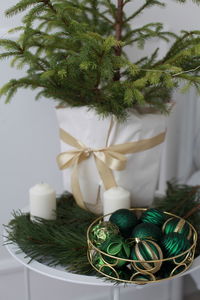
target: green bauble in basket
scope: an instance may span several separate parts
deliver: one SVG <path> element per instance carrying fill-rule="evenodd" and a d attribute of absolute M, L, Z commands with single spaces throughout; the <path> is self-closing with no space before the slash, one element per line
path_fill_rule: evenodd
<path fill-rule="evenodd" d="M 180 273 L 184 272 L 186 269 L 186 265 L 184 264 L 177 265 L 172 262 L 166 261 L 167 262 L 163 262 L 163 264 L 161 268 L 157 274 L 156 275 L 162 279 L 167 278 L 171 278 L 171 277 L 179 274 Z"/>
<path fill-rule="evenodd" d="M 121 236 L 117 235 L 115 236 L 113 236 L 108 239 L 101 245 L 100 250 L 101 250 L 109 255 L 107 256 L 108 255 L 104 255 L 102 256 L 105 261 L 110 264 L 117 267 L 121 267 L 127 264 L 126 260 L 120 260 L 120 258 L 127 259 L 129 259 L 131 250 L 130 251 L 130 247 Z M 110 254 L 112 256 L 119 257 L 119 259 L 114 259 L 116 258 L 109 257 Z"/>
<path fill-rule="evenodd" d="M 162 263 L 161 261 L 151 262 L 145 262 L 148 261 L 155 260 L 159 260 L 163 259 L 163 254 L 161 249 L 158 244 L 151 240 L 144 240 L 136 239 L 136 243 L 133 248 L 132 251 L 131 255 L 131 259 L 135 260 L 139 260 L 141 262 L 133 262 L 132 264 L 135 270 L 141 272 L 146 272 L 154 274 L 155 273 L 161 268 Z"/>
<path fill-rule="evenodd" d="M 136 215 L 131 211 L 127 209 L 120 209 L 111 214 L 109 221 L 117 225 L 122 235 L 127 238 L 128 237 L 129 237 L 133 229 L 136 225 L 138 221 Z"/>
<path fill-rule="evenodd" d="M 126 281 L 130 279 L 131 275 L 130 274 L 130 270 L 126 267 L 124 267 L 120 269 L 118 268 L 119 269 L 109 266 L 103 266 L 101 269 L 101 273 L 102 271 L 105 275 L 110 276 L 116 279 L 125 280 L 126 280 Z"/>
<path fill-rule="evenodd" d="M 90 234 L 90 238 L 92 242 L 95 246 L 100 247 L 102 243 L 106 241 L 111 236 L 119 234 L 119 228 L 114 224 L 110 222 L 106 221 L 102 222 L 100 222 L 100 223 L 92 227 Z"/>
<path fill-rule="evenodd" d="M 163 225 L 162 230 L 164 234 L 166 234 L 174 232 L 180 233 L 184 235 L 189 241 L 192 235 L 192 230 L 188 223 L 183 219 L 178 219 L 180 218 L 171 217 L 173 218 L 169 218 Z"/>
<path fill-rule="evenodd" d="M 142 223 L 138 225 L 133 229 L 132 235 L 131 233 L 131 238 L 138 238 L 141 240 L 146 239 L 150 240 L 159 241 L 162 235 L 161 229 L 155 225 L 151 223 Z"/>
<path fill-rule="evenodd" d="M 141 219 L 141 221 L 144 223 L 150 223 L 154 224 L 158 226 L 162 226 L 164 222 L 165 222 L 167 218 L 165 214 L 161 211 L 157 209 L 153 208 L 151 208 L 147 210 L 142 214 Z"/>
<path fill-rule="evenodd" d="M 114 267 L 107 265 L 107 262 L 105 262 L 100 253 L 96 253 L 95 257 L 93 259 L 93 263 L 94 265 L 98 270 L 106 275 L 116 278 L 120 277 L 119 276 L 118 272 Z"/>
<path fill-rule="evenodd" d="M 130 276 L 130 274 L 124 269 L 116 269 L 113 267 L 105 266 L 103 267 L 102 267 L 101 271 L 106 275 L 112 277 L 116 279 L 125 280 L 129 280 Z"/>
<path fill-rule="evenodd" d="M 165 255 L 165 257 L 173 257 L 179 255 L 189 249 L 191 245 L 187 238 L 186 238 L 184 234 L 173 232 L 163 236 L 163 238 L 161 240 L 161 246 Z M 184 259 L 184 257 L 180 256 L 181 257 L 177 258 L 177 261 L 180 261 Z"/>
<path fill-rule="evenodd" d="M 150 274 L 142 274 L 138 272 L 134 272 L 136 273 L 132 274 L 131 279 L 131 281 L 136 282 L 140 282 L 140 284 L 145 284 L 151 281 L 155 281 L 156 279 L 154 275 L 149 273 Z"/>
<path fill-rule="evenodd" d="M 129 280 L 131 275 L 130 274 L 130 270 L 128 268 L 124 267 L 122 269 L 118 269 L 114 267 L 110 266 L 103 264 L 105 265 L 103 265 L 99 267 L 98 266 L 99 271 L 105 274 L 106 276 L 115 278 L 116 279 L 125 280 Z"/>

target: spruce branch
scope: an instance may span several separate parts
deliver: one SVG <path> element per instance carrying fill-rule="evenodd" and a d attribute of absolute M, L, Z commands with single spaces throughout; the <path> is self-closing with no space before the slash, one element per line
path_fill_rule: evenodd
<path fill-rule="evenodd" d="M 39 1 L 37 0 L 22 0 L 17 3 L 17 4 L 6 10 L 5 14 L 7 15 L 5 16 L 11 17 L 12 17 L 12 16 L 27 10 L 27 8 L 28 8 L 36 4 L 38 4 Z"/>
<path fill-rule="evenodd" d="M 108 23 L 112 24 L 111 25 L 115 24 L 106 16 L 105 12 L 99 12 L 97 5 L 98 4 L 93 4 L 92 7 L 88 7 L 88 6 L 81 5 L 81 10 L 91 13 L 94 13 L 94 24 L 95 22 L 97 26 L 98 17 L 101 18 Z M 79 8 L 80 6 L 76 4 L 73 4 L 73 7 Z"/>
<path fill-rule="evenodd" d="M 31 88 L 39 89 L 38 98 L 41 94 L 48 98 L 54 99 L 61 104 L 68 104 L 72 106 L 88 106 L 104 116 L 114 114 L 119 119 L 124 119 L 130 109 L 139 105 L 147 105 L 155 108 L 162 112 L 167 112 L 166 102 L 170 100 L 170 96 L 173 90 L 178 87 L 180 81 L 185 82 L 185 89 L 193 85 L 200 90 L 198 77 L 200 72 L 199 64 L 200 50 L 200 33 L 197 29 L 190 32 L 184 31 L 179 35 L 163 30 L 162 23 L 151 23 L 145 24 L 138 28 L 132 28 L 131 19 L 138 16 L 148 8 L 156 6 L 163 6 L 163 2 L 155 0 L 144 0 L 142 5 L 127 17 L 123 8 L 132 1 L 126 0 L 118 0 L 116 4 L 109 0 L 89 0 L 85 1 L 79 0 L 21 0 L 6 12 L 10 16 L 24 11 L 23 25 L 11 31 L 20 31 L 20 38 L 15 42 L 5 39 L 0 39 L 1 52 L 0 59 L 12 58 L 11 65 L 20 68 L 27 67 L 27 81 Z M 133 44 L 137 47 L 144 47 L 147 40 L 154 37 L 173 43 L 166 55 L 158 60 L 158 49 L 134 62 L 129 60 L 124 47 Z M 1 95 L 9 96 L 15 93 L 17 89 L 21 87 L 22 82 L 18 84 L 12 80 L 10 94 L 6 86 L 1 89 Z M 24 81 L 25 89 L 29 86 Z"/>
<path fill-rule="evenodd" d="M 142 13 L 145 9 L 156 5 L 164 7 L 165 5 L 165 4 L 159 1 L 155 0 L 146 0 L 146 2 L 137 10 L 130 16 L 123 21 L 126 23 L 128 23 L 129 22 Z"/>

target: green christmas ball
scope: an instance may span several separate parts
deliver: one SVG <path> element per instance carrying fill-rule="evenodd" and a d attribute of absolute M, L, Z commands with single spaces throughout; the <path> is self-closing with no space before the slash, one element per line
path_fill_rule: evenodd
<path fill-rule="evenodd" d="M 102 269 L 102 272 L 109 276 L 116 278 L 114 279 L 127 280 L 125 281 L 129 280 L 131 275 L 130 274 L 130 270 L 126 267 L 120 268 L 122 269 L 106 266 L 105 265 Z"/>
<path fill-rule="evenodd" d="M 114 235 L 120 234 L 119 233 L 119 228 L 114 224 L 110 222 L 106 221 L 102 222 L 100 222 L 100 223 L 92 227 L 90 234 L 90 238 L 94 245 L 98 247 L 110 237 Z"/>
<path fill-rule="evenodd" d="M 171 263 L 167 262 L 169 261 L 164 261 L 160 269 L 156 275 L 162 279 L 170 277 L 171 267 Z"/>
<path fill-rule="evenodd" d="M 98 253 L 97 252 L 94 258 L 93 257 L 93 262 L 95 266 L 98 270 L 106 275 L 107 275 L 117 278 L 118 276 L 118 271 L 113 267 L 108 266 L 107 264 L 102 257 L 102 255 Z"/>
<path fill-rule="evenodd" d="M 155 276 L 152 274 L 143 274 L 136 272 L 134 272 L 136 273 L 131 276 L 131 281 L 136 282 L 140 282 L 140 284 L 147 284 L 145 283 L 149 282 L 153 280 L 156 280 Z"/>
<path fill-rule="evenodd" d="M 125 268 L 121 269 L 115 269 L 114 267 L 108 266 L 107 265 L 100 268 L 100 270 L 101 272 L 108 276 L 112 277 L 116 279 L 127 280 L 129 280 L 130 276 L 129 272 Z"/>
<path fill-rule="evenodd" d="M 161 229 L 155 225 L 151 223 L 142 223 L 138 225 L 133 229 L 132 235 L 131 233 L 131 238 L 139 238 L 140 240 L 145 239 L 159 241 L 162 235 Z"/>
<path fill-rule="evenodd" d="M 168 234 L 174 232 L 180 233 L 184 235 L 189 241 L 192 235 L 192 230 L 189 225 L 184 219 L 181 219 L 173 217 L 171 218 L 169 218 L 163 225 L 162 230 L 164 234 Z"/>
<path fill-rule="evenodd" d="M 177 275 L 182 272 L 186 270 L 186 266 L 183 264 L 178 265 L 171 262 L 164 262 L 163 265 L 159 271 L 156 275 L 162 279 L 162 278 L 164 279 L 165 278 L 169 278 L 173 276 Z"/>
<path fill-rule="evenodd" d="M 144 223 L 151 223 L 158 226 L 162 226 L 164 222 L 165 222 L 167 218 L 165 214 L 161 211 L 157 209 L 153 208 L 151 208 L 142 213 L 141 220 Z"/>
<path fill-rule="evenodd" d="M 100 250 L 108 254 L 108 255 L 103 255 L 103 259 L 110 264 L 119 268 L 127 264 L 126 260 L 122 260 L 119 258 L 128 259 L 129 259 L 131 250 L 130 251 L 130 247 L 121 236 L 117 235 L 116 236 L 112 236 L 109 238 L 101 245 Z M 116 257 L 120 259 L 118 259 L 112 258 L 108 256 L 109 255 L 111 255 Z"/>
<path fill-rule="evenodd" d="M 148 261 L 155 260 L 159 260 L 163 259 L 163 254 L 161 249 L 158 244 L 151 240 L 144 240 L 136 239 L 136 243 L 133 248 L 131 254 L 131 259 L 135 260 L 139 260 L 141 262 L 132 262 L 132 264 L 135 270 L 141 272 L 141 273 L 146 271 L 153 274 L 157 272 L 161 267 L 162 263 L 161 261 L 151 262 L 146 262 Z"/>
<path fill-rule="evenodd" d="M 120 209 L 116 211 L 110 216 L 110 217 L 109 221 L 118 226 L 119 229 L 122 235 L 127 238 L 128 237 L 129 237 L 133 229 L 137 223 L 138 221 L 136 216 L 134 213 L 127 209 Z"/>
<path fill-rule="evenodd" d="M 182 253 L 190 248 L 190 243 L 184 234 L 179 233 L 175 232 L 173 232 L 163 236 L 163 238 L 161 240 L 161 246 L 166 257 L 168 258 L 176 256 Z M 185 258 L 181 256 L 177 261 Z"/>

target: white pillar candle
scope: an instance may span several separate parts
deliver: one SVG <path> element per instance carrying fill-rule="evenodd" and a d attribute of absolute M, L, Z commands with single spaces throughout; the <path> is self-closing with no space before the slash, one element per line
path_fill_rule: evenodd
<path fill-rule="evenodd" d="M 109 214 L 119 209 L 120 209 L 124 208 L 129 209 L 131 204 L 130 197 L 130 192 L 127 190 L 119 186 L 118 187 L 114 187 L 104 192 L 103 197 L 103 211 L 104 215 Z M 107 219 L 110 217 L 108 215 L 108 218 L 104 218 Z"/>
<path fill-rule="evenodd" d="M 32 187 L 29 191 L 30 210 L 30 214 L 31 220 L 34 220 L 34 217 L 39 217 L 48 220 L 55 220 L 56 218 L 56 194 L 53 188 L 48 184 L 44 183 L 40 183 Z"/>

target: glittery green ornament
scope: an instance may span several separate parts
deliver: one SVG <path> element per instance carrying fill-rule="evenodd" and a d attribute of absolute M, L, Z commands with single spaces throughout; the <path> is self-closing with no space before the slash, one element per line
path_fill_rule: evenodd
<path fill-rule="evenodd" d="M 131 233 L 131 238 L 139 238 L 140 240 L 145 239 L 157 241 L 161 238 L 162 234 L 161 229 L 155 225 L 151 223 L 142 223 L 138 225 L 133 229 L 132 235 Z"/>
<path fill-rule="evenodd" d="M 171 218 L 169 218 L 164 224 L 162 228 L 163 233 L 166 234 L 173 232 L 181 233 L 181 234 L 185 235 L 185 236 L 189 241 L 192 235 L 192 230 L 189 225 L 184 219 L 181 219 L 173 217 Z"/>
<path fill-rule="evenodd" d="M 106 253 L 113 256 L 125 259 L 128 259 L 130 256 L 130 251 L 131 253 L 130 247 L 121 236 L 117 235 L 116 236 L 112 236 L 108 239 L 101 245 L 100 250 L 101 250 Z M 110 264 L 115 265 L 117 266 L 115 267 L 121 267 L 126 264 L 127 264 L 127 262 L 123 260 L 117 259 L 112 258 L 106 255 L 103 255 L 103 259 Z"/>
<path fill-rule="evenodd" d="M 134 262 L 132 263 L 134 268 L 138 271 L 142 272 L 146 271 L 153 274 L 157 272 L 161 267 L 162 263 L 161 261 L 155 262 L 145 262 L 148 261 L 155 260 L 159 260 L 163 259 L 163 256 L 162 251 L 158 244 L 151 240 L 141 240 L 136 238 L 136 243 L 133 248 L 131 254 L 131 258 L 134 260 L 138 260 L 141 262 Z"/>
<path fill-rule="evenodd" d="M 134 227 L 137 223 L 138 221 L 136 216 L 134 213 L 127 209 L 119 209 L 112 214 L 109 220 L 111 222 L 117 225 L 122 235 L 127 238 L 128 237 L 129 237 Z"/>
<path fill-rule="evenodd" d="M 165 214 L 161 211 L 157 209 L 153 208 L 151 208 L 147 210 L 142 214 L 141 219 L 141 221 L 144 223 L 150 223 L 154 224 L 158 226 L 162 226 L 164 222 L 165 222 L 167 218 Z"/>
<path fill-rule="evenodd" d="M 167 257 L 173 257 L 178 255 L 182 253 L 190 248 L 190 243 L 187 239 L 184 234 L 173 232 L 163 236 L 163 238 L 161 240 L 161 246 L 164 252 L 166 258 Z M 184 257 L 181 256 L 177 261 L 178 261 L 184 258 Z"/>
<path fill-rule="evenodd" d="M 92 227 L 90 234 L 90 238 L 94 245 L 98 247 L 110 237 L 114 235 L 120 234 L 119 233 L 119 228 L 114 224 L 110 222 L 106 221 L 102 222 L 100 222 L 100 223 Z"/>

